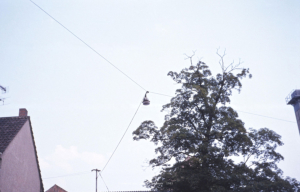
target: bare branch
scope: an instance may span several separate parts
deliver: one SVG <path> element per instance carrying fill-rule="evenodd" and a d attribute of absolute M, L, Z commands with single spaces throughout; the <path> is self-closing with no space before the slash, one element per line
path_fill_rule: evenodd
<path fill-rule="evenodd" d="M 219 53 L 219 49 L 221 48 L 218 48 L 216 53 L 220 58 L 220 59 L 219 63 L 221 67 L 223 72 L 225 72 L 226 71 L 224 67 L 224 58 L 226 55 L 226 49 L 224 49 L 224 53 L 222 55 Z"/>
<path fill-rule="evenodd" d="M 189 59 L 192 66 L 193 62 L 192 64 L 192 59 L 195 55 L 195 52 L 197 51 L 193 51 L 193 54 L 190 56 L 189 56 L 186 54 L 184 54 L 187 58 L 184 59 Z"/>

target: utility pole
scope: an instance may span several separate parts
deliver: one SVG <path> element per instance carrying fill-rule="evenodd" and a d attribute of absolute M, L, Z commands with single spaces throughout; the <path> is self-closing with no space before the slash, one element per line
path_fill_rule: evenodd
<path fill-rule="evenodd" d="M 96 192 L 97 192 L 97 184 L 98 172 L 100 172 L 102 170 L 94 169 L 90 171 L 95 171 L 96 173 Z"/>

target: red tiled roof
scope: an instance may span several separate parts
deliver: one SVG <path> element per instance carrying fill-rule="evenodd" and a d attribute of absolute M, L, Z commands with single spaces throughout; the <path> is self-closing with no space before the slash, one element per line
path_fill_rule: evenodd
<path fill-rule="evenodd" d="M 46 191 L 47 192 L 68 192 L 57 185 L 55 183 L 55 185 L 51 187 L 51 188 Z"/>

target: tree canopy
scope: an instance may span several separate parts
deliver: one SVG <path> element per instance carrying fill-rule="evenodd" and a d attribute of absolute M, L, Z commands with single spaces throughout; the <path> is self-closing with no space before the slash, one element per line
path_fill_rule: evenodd
<path fill-rule="evenodd" d="M 163 191 L 183 192 L 206 191 L 292 191 L 299 189 L 300 183 L 295 179 L 283 177 L 283 173 L 276 164 L 284 157 L 276 151 L 277 146 L 283 145 L 280 135 L 267 128 L 255 129 L 246 129 L 242 120 L 238 118 L 238 113 L 229 105 L 233 90 L 240 91 L 242 87 L 241 80 L 246 77 L 252 78 L 248 68 L 240 68 L 240 64 L 231 64 L 225 67 L 222 55 L 219 63 L 223 72 L 213 76 L 207 64 L 201 61 L 191 65 L 178 73 L 171 70 L 168 74 L 175 82 L 182 85 L 181 89 L 176 90 L 176 94 L 168 104 L 164 105 L 162 110 L 170 110 L 169 114 L 165 115 L 165 123 L 159 128 L 150 120 L 144 121 L 133 133 L 133 139 L 137 141 L 142 139 L 151 141 L 157 146 L 155 150 L 157 156 L 148 163 L 153 167 L 162 167 L 161 172 L 150 180 L 145 181 L 146 187 L 156 190 Z M 240 160 L 234 160 L 233 156 L 238 156 Z"/>

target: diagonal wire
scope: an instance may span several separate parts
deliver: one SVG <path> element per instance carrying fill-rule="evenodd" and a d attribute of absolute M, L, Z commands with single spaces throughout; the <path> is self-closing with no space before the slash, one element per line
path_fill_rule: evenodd
<path fill-rule="evenodd" d="M 241 111 L 240 110 L 236 110 L 236 111 L 249 114 L 263 117 L 268 118 L 269 118 L 282 121 L 293 123 L 297 123 L 292 121 L 276 118 L 274 117 L 266 116 L 262 115 L 253 113 Z"/>
<path fill-rule="evenodd" d="M 100 176 L 108 191 L 109 192 L 109 190 L 100 172 L 99 171 L 99 176 Z"/>
<path fill-rule="evenodd" d="M 129 128 L 139 109 L 141 105 L 141 103 L 140 103 L 135 113 L 128 126 L 122 137 L 116 147 L 109 159 L 108 162 L 107 162 L 102 170 L 102 173 L 110 161 L 115 152 L 119 146 L 121 142 Z"/>
<path fill-rule="evenodd" d="M 106 61 L 116 69 L 128 78 L 137 85 L 141 88 L 146 91 L 146 89 L 144 88 L 130 77 L 117 67 L 107 59 L 98 52 L 83 40 L 75 34 L 61 23 L 52 16 L 38 5 L 34 2 L 31 0 L 30 0 L 33 4 L 46 14 L 61 26 L 70 33 L 84 44 L 99 56 Z"/>

